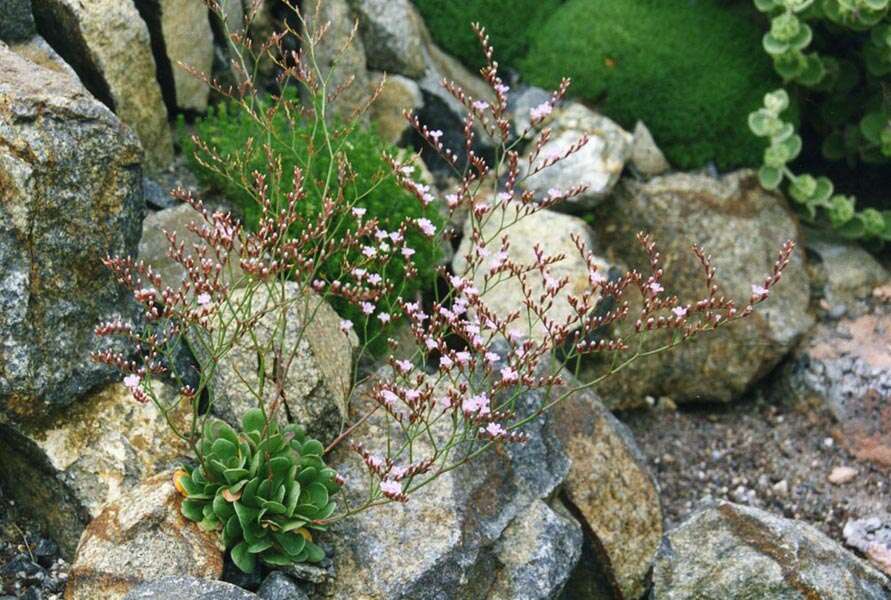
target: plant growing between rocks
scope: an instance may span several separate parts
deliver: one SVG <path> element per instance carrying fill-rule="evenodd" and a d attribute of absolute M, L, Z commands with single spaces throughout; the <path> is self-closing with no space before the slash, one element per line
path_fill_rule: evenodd
<path fill-rule="evenodd" d="M 763 48 L 772 57 L 775 69 L 795 95 L 809 104 L 819 103 L 819 107 L 802 113 L 822 139 L 821 153 L 827 160 L 878 165 L 887 164 L 891 155 L 891 109 L 887 96 L 887 78 L 891 71 L 891 3 L 887 0 L 754 0 L 756 8 L 770 16 L 770 31 L 763 36 Z M 891 211 L 872 208 L 856 210 L 854 196 L 836 193 L 829 177 L 793 173 L 787 165 L 798 157 L 802 149 L 802 140 L 792 123 L 783 120 L 781 115 L 790 105 L 789 93 L 782 89 L 765 95 L 764 106 L 750 114 L 749 127 L 755 134 L 770 141 L 759 175 L 762 186 L 775 190 L 787 181 L 789 193 L 810 222 L 823 221 L 843 236 L 879 245 L 891 239 Z"/>
<path fill-rule="evenodd" d="M 650 235 L 638 235 L 649 261 L 649 273 L 633 270 L 611 280 L 598 270 L 599 261 L 580 237 L 573 240 L 588 266 L 587 288 L 570 290 L 568 278 L 553 277 L 552 268 L 565 258 L 538 246 L 523 265 L 509 258 L 507 229 L 524 218 L 584 193 L 581 185 L 551 190 L 542 200 L 518 189 L 522 179 L 553 166 L 583 148 L 585 138 L 558 156 L 540 152 L 550 136 L 545 122 L 570 86 L 565 79 L 547 101 L 531 110 L 531 127 L 542 131 L 524 170 L 507 111 L 509 88 L 501 81 L 485 29 L 475 26 L 487 64 L 479 71 L 494 93 L 493 104 L 473 98 L 447 79 L 441 83 L 465 108 L 465 163 L 439 140 L 442 135 L 407 113 L 408 122 L 453 171 L 458 187 L 444 196 L 412 179 L 413 165 L 390 153 L 391 179 L 425 208 L 442 204 L 451 214 L 466 212 L 472 244 L 462 273 L 440 273 L 450 285 L 427 296 L 383 302 L 396 288 L 386 266 L 402 260 L 408 278 L 416 277 L 420 239 L 429 245 L 452 234 L 426 217 L 408 217 L 393 225 L 369 214 L 360 204 L 368 189 L 351 190 L 356 181 L 351 147 L 325 117 L 343 89 L 329 86 L 332 70 L 321 68 L 317 51 L 328 26 L 294 8 L 304 30 L 285 29 L 260 44 L 232 33 L 237 48 L 234 63 L 241 85 L 236 89 L 216 88 L 234 101 L 263 109 L 262 126 L 283 114 L 318 133 L 318 143 L 310 146 L 307 162 L 322 161 L 325 170 L 297 166 L 285 174 L 270 133 L 246 143 L 258 145 L 268 164 L 251 175 L 258 213 L 256 229 L 248 229 L 226 212 L 209 212 L 200 200 L 181 190 L 175 194 L 196 209 L 196 222 L 189 227 L 202 241 L 188 248 L 169 233 L 169 257 L 183 266 L 189 277 L 177 287 L 164 286 L 154 270 L 127 256 L 104 261 L 144 308 L 143 323 L 109 322 L 97 328 L 101 335 L 124 335 L 132 342 L 133 355 L 106 352 L 93 358 L 120 368 L 137 401 L 154 402 L 165 417 L 183 402 L 192 408 L 189 428 L 170 427 L 191 446 L 197 464 L 175 475 L 184 497 L 182 513 L 205 529 L 217 532 L 239 569 L 252 572 L 258 561 L 273 565 L 320 560 L 325 556 L 312 536 L 343 519 L 383 504 L 408 501 L 433 481 L 498 445 L 524 443 L 524 426 L 567 397 L 614 374 L 639 357 L 664 351 L 751 314 L 780 280 L 794 247 L 791 241 L 784 245 L 771 272 L 753 286 L 751 296 L 741 305 L 718 294 L 714 268 L 704 249 L 692 247 L 702 266 L 706 294 L 694 300 L 664 295 L 661 256 Z M 299 422 L 286 424 L 303 398 L 289 397 L 285 382 L 302 340 L 285 342 L 284 330 L 300 315 L 301 338 L 326 302 L 345 301 L 358 308 L 357 319 L 340 321 L 341 335 L 405 317 L 417 349 L 407 358 L 386 357 L 384 367 L 368 375 L 355 366 L 349 378 L 355 413 L 332 439 L 310 440 Z M 258 362 L 256 384 L 244 379 L 255 407 L 229 425 L 213 417 L 213 372 L 236 344 L 249 345 Z M 250 74 L 263 55 L 279 68 L 278 88 L 298 87 L 302 99 L 284 93 L 264 101 Z M 585 384 L 571 383 L 562 368 L 593 352 L 613 357 L 602 373 Z M 498 314 L 487 305 L 487 293 L 511 280 L 521 285 L 524 301 L 508 314 Z M 342 445 L 358 454 L 365 470 L 346 481 L 324 462 Z M 184 338 L 207 358 L 192 384 L 174 357 Z M 500 144 L 492 165 L 472 151 L 475 127 L 481 127 Z M 179 396 L 169 405 L 156 394 L 154 384 L 163 376 L 179 385 Z M 557 297 L 568 299 L 572 313 L 558 320 L 548 314 Z M 605 334 L 610 325 L 630 319 L 634 327 L 625 339 Z M 670 331 L 670 340 L 658 347 L 643 349 L 648 332 Z M 320 210 L 306 213 L 307 189 L 319 190 Z M 375 444 L 362 443 L 363 427 L 374 422 Z M 532 389 L 541 391 L 534 407 L 519 401 Z M 286 50 L 285 36 L 300 38 L 301 50 Z M 628 293 L 641 295 L 640 308 L 632 312 Z M 365 337 L 358 350 L 362 357 L 374 339 Z M 344 122 L 353 128 L 364 106 Z M 215 152 L 206 142 L 195 141 L 205 153 Z"/>

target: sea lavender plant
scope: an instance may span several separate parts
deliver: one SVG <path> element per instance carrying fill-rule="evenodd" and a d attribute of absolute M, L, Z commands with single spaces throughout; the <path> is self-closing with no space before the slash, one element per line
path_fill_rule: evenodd
<path fill-rule="evenodd" d="M 568 185 L 540 200 L 518 186 L 524 178 L 551 167 L 582 149 L 585 139 L 557 156 L 541 156 L 550 134 L 545 123 L 570 86 L 566 79 L 546 102 L 532 110 L 530 127 L 542 132 L 523 169 L 516 141 L 532 137 L 513 135 L 507 110 L 509 89 L 501 79 L 485 30 L 474 24 L 487 63 L 480 73 L 492 91 L 492 101 L 473 98 L 451 80 L 441 83 L 466 109 L 464 159 L 409 112 L 405 117 L 427 144 L 453 169 L 458 186 L 445 196 L 411 178 L 413 165 L 388 154 L 393 179 L 425 206 L 439 203 L 453 216 L 466 213 L 472 243 L 461 273 L 441 272 L 448 285 L 443 291 L 383 308 L 378 301 L 393 285 L 384 277 L 371 278 L 398 255 L 411 277 L 416 249 L 406 242 L 411 231 L 434 243 L 453 234 L 424 218 L 409 219 L 386 229 L 356 206 L 357 194 L 344 193 L 351 184 L 350 150 L 327 128 L 326 109 L 342 90 L 330 88 L 331 71 L 322 69 L 315 51 L 328 26 L 307 29 L 308 20 L 295 8 L 302 30 L 287 27 L 259 45 L 232 33 L 239 87 L 233 90 L 208 82 L 235 101 L 257 102 L 259 93 L 248 73 L 264 54 L 279 70 L 278 87 L 299 86 L 305 101 L 299 106 L 283 101 L 271 105 L 318 128 L 324 142 L 314 149 L 332 166 L 312 186 L 323 191 L 321 211 L 308 220 L 300 209 L 305 187 L 304 170 L 294 168 L 288 193 L 273 194 L 268 177 L 283 177 L 270 149 L 268 172 L 252 174 L 260 213 L 257 229 L 248 231 L 228 213 L 209 210 L 187 191 L 174 194 L 195 209 L 196 221 L 189 228 L 201 241 L 188 247 L 171 232 L 169 256 L 188 273 L 181 285 L 169 286 L 150 267 L 129 257 L 109 257 L 104 261 L 144 308 L 141 326 L 117 321 L 100 325 L 98 334 L 127 336 L 133 343 L 133 355 L 102 353 L 94 358 L 120 368 L 137 401 L 154 402 L 165 417 L 184 401 L 192 407 L 191 427 L 183 431 L 168 419 L 174 432 L 191 446 L 197 464 L 175 475 L 183 495 L 182 514 L 217 533 L 238 567 L 251 572 L 259 560 L 273 565 L 322 559 L 311 534 L 359 512 L 390 502 L 405 502 L 437 478 L 501 444 L 524 443 L 524 426 L 578 390 L 595 385 L 641 356 L 670 349 L 700 334 L 749 316 L 779 282 L 793 250 L 792 241 L 784 245 L 773 268 L 741 306 L 717 293 L 714 268 L 704 249 L 692 247 L 702 265 L 707 293 L 703 298 L 685 300 L 663 294 L 661 257 L 650 235 L 638 236 L 650 260 L 647 274 L 634 270 L 608 280 L 581 238 L 574 241 L 588 268 L 588 288 L 570 293 L 567 280 L 551 274 L 563 258 L 538 245 L 526 264 L 511 260 L 505 231 L 522 219 L 584 193 L 584 187 Z M 291 315 L 300 314 L 304 329 L 325 303 L 338 297 L 359 307 L 362 319 L 341 322 L 341 334 L 398 316 L 408 319 L 416 350 L 407 358 L 389 355 L 386 367 L 367 373 L 354 368 L 350 388 L 355 414 L 333 440 L 309 440 L 298 423 L 277 426 L 283 408 L 306 399 L 289 397 L 285 382 L 300 345 L 282 335 Z M 213 417 L 215 369 L 235 344 L 247 344 L 258 358 L 262 375 L 249 391 L 257 406 L 239 423 L 225 424 Z M 563 365 L 589 353 L 608 353 L 616 357 L 601 375 L 581 385 L 563 375 Z M 486 303 L 490 291 L 510 280 L 520 283 L 524 300 L 509 314 L 499 314 Z M 365 467 L 348 483 L 324 462 L 339 446 L 354 450 Z M 187 337 L 207 358 L 194 383 L 177 368 L 176 351 Z M 500 144 L 492 165 L 473 151 L 473 139 L 480 128 Z M 386 444 L 362 443 L 363 426 L 373 418 L 383 423 Z M 630 319 L 635 325 L 629 338 L 593 336 L 609 325 Z M 161 376 L 176 382 L 180 392 L 170 405 L 155 390 Z M 642 340 L 654 329 L 672 332 L 669 342 L 643 351 Z M 573 312 L 558 321 L 548 311 L 557 298 L 566 296 Z M 341 256 L 340 276 L 323 282 L 318 269 Z M 517 399 L 530 390 L 539 390 L 540 404 L 520 410 Z M 273 323 L 273 335 L 254 335 L 259 320 Z M 286 35 L 301 39 L 300 51 L 285 50 Z M 634 292 L 644 299 L 633 313 L 627 296 Z M 351 502 L 338 490 L 349 484 Z M 340 227 L 346 219 L 355 220 L 355 227 Z M 260 293 L 270 301 L 252 302 Z"/>

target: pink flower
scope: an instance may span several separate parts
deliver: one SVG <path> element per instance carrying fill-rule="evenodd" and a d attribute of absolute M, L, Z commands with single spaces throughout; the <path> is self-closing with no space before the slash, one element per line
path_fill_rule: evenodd
<path fill-rule="evenodd" d="M 361 309 L 364 314 L 369 315 L 373 313 L 375 309 L 374 303 L 367 302 L 363 302 L 359 305 Z"/>
<path fill-rule="evenodd" d="M 680 318 L 684 317 L 687 313 L 687 308 L 683 307 L 676 307 L 672 309 L 672 313 L 677 317 Z"/>
<path fill-rule="evenodd" d="M 472 108 L 478 111 L 483 111 L 489 108 L 489 104 L 485 101 L 481 100 L 477 100 L 472 103 Z"/>
<path fill-rule="evenodd" d="M 387 496 L 397 496 L 402 493 L 402 489 L 401 484 L 396 481 L 390 480 L 389 479 L 381 482 L 380 487 L 382 493 Z"/>
<path fill-rule="evenodd" d="M 368 283 L 372 285 L 377 285 L 381 283 L 382 281 L 382 276 L 376 273 L 369 275 L 367 279 Z"/>
<path fill-rule="evenodd" d="M 409 247 L 405 247 L 401 249 L 401 254 L 407 259 L 411 258 L 415 253 L 414 249 Z"/>
<path fill-rule="evenodd" d="M 519 375 L 517 371 L 510 367 L 503 367 L 500 371 L 502 382 L 507 383 L 516 383 L 519 379 Z"/>
<path fill-rule="evenodd" d="M 762 297 L 768 295 L 769 291 L 768 289 L 762 286 L 756 285 L 752 285 L 752 292 L 755 296 Z"/>
<path fill-rule="evenodd" d="M 353 328 L 353 324 L 351 321 L 347 320 L 341 320 L 340 323 L 340 330 L 345 333 L 347 333 Z"/>
<path fill-rule="evenodd" d="M 553 107 L 550 102 L 545 102 L 529 110 L 530 114 L 531 120 L 536 121 L 543 119 L 552 113 Z"/>
<path fill-rule="evenodd" d="M 510 89 L 510 87 L 502 83 L 499 83 L 494 86 L 495 91 L 499 93 L 500 94 L 506 94 Z"/>
<path fill-rule="evenodd" d="M 493 352 L 486 352 L 484 356 L 487 363 L 493 365 L 498 362 L 500 358 L 498 354 Z"/>
<path fill-rule="evenodd" d="M 395 360 L 395 364 L 398 370 L 403 374 L 408 372 L 412 370 L 413 365 L 411 361 L 407 360 Z"/>
<path fill-rule="evenodd" d="M 462 408 L 465 413 L 472 414 L 474 413 L 483 416 L 490 414 L 490 398 L 484 393 L 482 393 L 465 399 L 462 404 Z"/>
<path fill-rule="evenodd" d="M 381 393 L 381 399 L 388 407 L 392 407 L 399 401 L 399 397 L 395 393 L 390 390 L 384 389 Z"/>
<path fill-rule="evenodd" d="M 355 217 L 360 218 L 362 218 L 365 214 L 367 209 L 359 207 L 355 207 L 352 209 L 352 213 Z"/>
<path fill-rule="evenodd" d="M 123 383 L 128 389 L 133 390 L 139 388 L 141 383 L 141 379 L 138 375 L 134 374 L 130 374 L 124 378 Z"/>
<path fill-rule="evenodd" d="M 663 286 L 657 282 L 653 281 L 646 286 L 651 296 L 655 296 L 664 290 Z"/>
<path fill-rule="evenodd" d="M 440 359 L 440 367 L 443 368 L 448 369 L 452 367 L 454 363 L 452 359 L 448 355 L 443 355 Z"/>
<path fill-rule="evenodd" d="M 198 295 L 197 299 L 197 303 L 201 306 L 205 306 L 211 303 L 211 294 L 205 292 Z"/>
<path fill-rule="evenodd" d="M 442 137 L 443 133 L 441 130 L 433 130 L 428 132 L 428 136 L 436 142 Z"/>
<path fill-rule="evenodd" d="M 417 225 L 426 236 L 431 237 L 436 234 L 436 227 L 429 219 L 425 218 L 418 218 L 416 221 Z M 403 249 L 403 255 L 405 250 Z"/>
<path fill-rule="evenodd" d="M 375 248 L 369 246 L 365 246 L 362 250 L 362 254 L 367 257 L 370 258 L 374 256 L 375 256 L 376 252 L 377 252 Z"/>
<path fill-rule="evenodd" d="M 492 437 L 500 437 L 504 436 L 507 432 L 500 424 L 492 422 L 488 424 L 484 431 Z"/>
<path fill-rule="evenodd" d="M 391 316 L 387 313 L 381 313 L 378 315 L 378 319 L 383 323 L 387 323 L 391 320 Z"/>

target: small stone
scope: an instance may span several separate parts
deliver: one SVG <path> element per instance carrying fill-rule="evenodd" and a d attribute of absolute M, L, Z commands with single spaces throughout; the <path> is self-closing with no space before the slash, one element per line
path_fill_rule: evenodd
<path fill-rule="evenodd" d="M 670 170 L 671 166 L 657 145 L 650 131 L 642 121 L 638 121 L 634 128 L 630 162 L 633 167 L 642 175 L 650 177 L 660 175 Z"/>
<path fill-rule="evenodd" d="M 303 590 L 289 577 L 280 571 L 274 571 L 266 577 L 256 594 L 264 600 L 309 600 L 309 598 Z"/>
<path fill-rule="evenodd" d="M 789 486 L 787 480 L 783 479 L 772 486 L 772 490 L 773 490 L 775 494 L 781 497 L 787 497 L 789 490 Z"/>
<path fill-rule="evenodd" d="M 855 479 L 858 474 L 858 470 L 852 467 L 846 466 L 836 466 L 827 477 L 827 480 L 834 485 L 841 485 L 849 483 Z"/>
<path fill-rule="evenodd" d="M 54 562 L 59 553 L 59 546 L 52 540 L 48 538 L 41 538 L 32 551 L 39 564 L 48 569 Z"/>

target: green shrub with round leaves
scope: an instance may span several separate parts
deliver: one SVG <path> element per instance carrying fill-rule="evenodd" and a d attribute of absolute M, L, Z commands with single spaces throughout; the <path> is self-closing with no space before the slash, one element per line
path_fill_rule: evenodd
<path fill-rule="evenodd" d="M 244 572 L 253 572 L 258 560 L 274 567 L 303 562 L 320 562 L 325 556 L 324 550 L 311 541 L 310 530 L 325 531 L 324 521 L 334 513 L 337 504 L 331 499 L 339 490 L 335 471 L 327 467 L 323 459 L 324 447 L 318 440 L 308 438 L 301 427 L 291 424 L 280 430 L 274 422 L 268 422 L 261 410 L 253 408 L 244 415 L 241 433 L 220 420 L 207 420 L 199 446 L 200 465 L 177 478 L 177 486 L 185 493 L 181 513 L 204 530 L 218 532 L 222 544 L 230 553 L 234 563 Z"/>
<path fill-rule="evenodd" d="M 680 168 L 698 168 L 712 161 L 721 169 L 759 165 L 764 146 L 746 127 L 746 116 L 759 105 L 764 94 L 780 84 L 761 48 L 762 32 L 757 13 L 750 5 L 716 0 L 569 0 L 537 28 L 528 55 L 520 64 L 520 72 L 529 83 L 554 89 L 565 75 L 572 78 L 570 93 L 593 105 L 626 128 L 632 128 L 639 119 L 646 124 L 671 163 Z"/>

